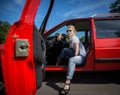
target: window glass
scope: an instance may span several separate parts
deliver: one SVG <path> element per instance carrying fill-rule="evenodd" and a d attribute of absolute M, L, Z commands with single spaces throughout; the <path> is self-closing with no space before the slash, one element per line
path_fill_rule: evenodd
<path fill-rule="evenodd" d="M 88 40 L 86 41 L 90 40 L 90 31 L 77 31 L 77 37 L 79 37 L 80 41 L 84 43 L 85 42 L 87 42 L 84 40 Z"/>
<path fill-rule="evenodd" d="M 68 34 L 66 33 L 67 27 L 68 26 L 62 26 L 62 27 L 51 33 L 48 37 L 56 36 L 58 34 Z"/>
<path fill-rule="evenodd" d="M 35 17 L 35 21 L 34 22 L 37 28 L 39 29 L 47 13 L 49 7 L 50 1 L 51 0 L 41 0 L 40 5 L 39 4 L 38 9 Z"/>
<path fill-rule="evenodd" d="M 120 37 L 120 20 L 97 20 L 95 21 L 96 33 L 96 37 L 99 38 L 116 38 Z"/>
<path fill-rule="evenodd" d="M 86 41 L 90 40 L 90 31 L 79 31 L 81 30 L 77 31 L 76 36 L 77 34 L 77 36 L 81 41 L 81 42 L 85 43 Z M 54 31 L 46 37 L 49 38 L 57 36 L 59 34 L 67 35 L 66 30 L 67 30 L 67 26 L 65 25 L 63 26 L 58 29 Z"/>
<path fill-rule="evenodd" d="M 77 35 L 76 33 L 77 37 L 82 41 L 80 42 L 85 42 L 85 31 L 77 31 Z"/>

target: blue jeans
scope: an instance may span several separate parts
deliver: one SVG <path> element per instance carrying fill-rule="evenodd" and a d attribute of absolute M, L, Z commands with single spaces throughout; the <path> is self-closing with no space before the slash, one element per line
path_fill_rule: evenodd
<path fill-rule="evenodd" d="M 60 54 L 57 61 L 58 61 L 59 64 L 60 62 L 64 57 L 68 57 L 69 58 L 74 56 L 75 54 L 73 50 L 69 48 L 63 48 L 63 49 Z"/>
<path fill-rule="evenodd" d="M 82 63 L 85 59 L 85 57 L 81 55 L 76 56 L 72 57 L 69 59 L 68 70 L 67 75 L 67 79 L 72 79 L 75 71 L 76 64 L 82 64 Z"/>

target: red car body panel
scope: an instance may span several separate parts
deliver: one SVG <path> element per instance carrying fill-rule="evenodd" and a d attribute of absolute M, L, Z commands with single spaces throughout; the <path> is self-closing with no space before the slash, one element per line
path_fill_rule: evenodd
<path fill-rule="evenodd" d="M 112 38 L 108 39 L 96 39 L 95 44 L 96 54 L 95 52 L 96 58 L 119 58 L 120 56 L 120 52 L 119 54 L 120 50 L 120 39 L 118 38 Z"/>
<path fill-rule="evenodd" d="M 40 0 L 27 0 L 22 14 L 20 20 L 12 25 L 8 33 L 5 44 L 4 45 L 4 49 L 2 53 L 2 69 L 5 86 L 6 92 L 7 95 L 35 95 L 36 91 L 36 78 L 35 67 L 33 55 L 33 32 L 34 20 L 38 6 L 40 2 Z M 17 39 L 28 39 L 29 45 L 28 56 L 24 58 L 18 57 L 17 59 L 15 56 L 15 43 Z"/>
<path fill-rule="evenodd" d="M 112 39 L 99 39 L 97 40 L 96 38 L 95 45 L 95 52 L 96 50 L 95 54 L 95 58 L 98 59 L 105 59 L 103 60 L 108 59 L 114 59 L 112 60 L 117 59 L 115 60 L 120 59 L 120 39 L 118 38 L 112 38 L 114 39 L 110 38 Z M 120 62 L 116 62 L 111 60 L 112 61 L 110 61 L 106 63 L 107 62 L 104 62 L 100 63 L 102 62 L 98 63 L 100 62 L 95 62 L 95 69 L 98 70 L 120 70 Z"/>
<path fill-rule="evenodd" d="M 95 67 L 95 71 L 103 71 L 116 70 L 120 70 L 120 40 L 119 36 L 118 38 L 103 38 L 103 39 L 101 38 L 97 38 L 96 35 L 96 29 L 94 25 L 94 40 L 95 44 L 94 42 L 95 46 L 95 62 L 94 63 Z M 106 20 L 110 20 L 110 18 L 106 18 Z M 97 59 L 101 60 L 99 61 L 100 62 L 96 61 Z M 97 20 L 101 20 L 103 19 L 99 19 L 99 17 Z M 119 18 L 113 18 L 117 20 L 119 20 L 117 19 Z M 95 20 L 97 19 L 93 19 Z M 119 19 L 120 20 L 120 17 Z"/>

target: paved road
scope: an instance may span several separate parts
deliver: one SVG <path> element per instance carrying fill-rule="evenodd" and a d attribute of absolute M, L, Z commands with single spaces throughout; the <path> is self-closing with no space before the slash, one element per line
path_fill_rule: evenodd
<path fill-rule="evenodd" d="M 120 72 L 83 72 L 79 73 L 75 73 L 75 75 L 72 82 L 70 91 L 69 95 L 120 95 Z M 59 91 L 60 91 L 64 84 L 65 78 L 66 73 L 64 72 L 47 72 L 46 75 L 46 77 L 43 83 L 41 88 L 37 90 L 37 95 L 59 95 Z"/>
<path fill-rule="evenodd" d="M 118 72 L 87 72 L 75 73 L 75 75 L 72 82 L 71 87 L 71 89 L 69 95 L 120 95 L 120 71 Z M 66 74 L 65 72 L 47 72 L 46 75 L 46 77 L 43 83 L 41 88 L 37 90 L 37 95 L 59 95 L 59 92 L 64 85 L 65 78 Z M 0 82 L 0 88 L 1 86 L 0 90 L 2 89 L 2 85 Z M 4 93 L 0 91 L 0 95 L 4 95 L 1 93 Z"/>

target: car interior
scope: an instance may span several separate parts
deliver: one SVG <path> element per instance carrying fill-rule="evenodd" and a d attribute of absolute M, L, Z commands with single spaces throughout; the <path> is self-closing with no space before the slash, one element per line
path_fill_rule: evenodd
<path fill-rule="evenodd" d="M 76 35 L 78 36 L 80 40 L 83 44 L 85 47 L 87 54 L 89 53 L 90 47 L 90 23 L 91 22 L 87 21 L 83 20 L 85 21 L 77 21 L 67 22 L 66 24 L 52 32 L 53 33 L 48 34 L 46 38 L 45 37 L 47 49 L 45 50 L 47 50 L 46 55 L 47 62 L 47 66 L 55 66 L 56 64 L 57 59 L 62 49 L 66 47 L 66 48 L 69 47 L 69 43 L 66 30 L 67 30 L 67 26 L 70 25 L 74 25 L 76 27 L 77 33 Z M 58 66 L 65 66 L 65 68 L 68 64 L 68 59 L 66 56 Z M 60 42 L 57 41 L 57 36 L 60 34 L 62 34 L 62 41 Z M 85 63 L 84 61 L 84 63 L 83 66 Z"/>

